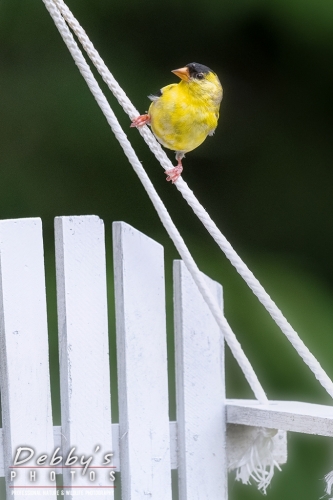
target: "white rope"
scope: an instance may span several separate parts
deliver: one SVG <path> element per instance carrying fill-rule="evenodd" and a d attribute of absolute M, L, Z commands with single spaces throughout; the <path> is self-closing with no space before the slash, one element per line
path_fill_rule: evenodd
<path fill-rule="evenodd" d="M 277 324 L 296 350 L 303 360 L 309 367 L 317 379 L 333 399 L 333 383 L 315 357 L 309 350 L 260 283 L 235 251 L 189 188 L 181 176 L 175 184 L 177 188 L 224 253 Z M 63 0 L 54 0 L 62 14 L 75 33 L 96 68 L 120 104 L 131 119 L 135 118 L 139 113 L 132 104 L 107 67 L 84 31 Z M 138 129 L 153 153 L 165 170 L 172 168 L 172 164 L 147 126 Z"/>
<path fill-rule="evenodd" d="M 186 182 L 176 183 L 183 196 L 219 246 L 253 292 L 288 339 L 302 359 L 306 363 L 322 386 L 333 399 L 333 383 L 314 355 L 311 352 L 285 317 L 281 311 L 261 284 L 251 271 L 235 251 L 231 245 L 212 220 L 206 211 L 198 202 L 193 193 L 188 187 Z"/>
<path fill-rule="evenodd" d="M 206 285 L 202 275 L 166 209 L 141 164 L 112 110 L 75 41 L 67 25 L 53 0 L 43 0 L 43 1 L 78 67 L 101 109 L 133 168 L 139 177 L 151 200 L 161 220 L 201 293 L 223 333 L 226 340 L 233 354 L 244 374 L 257 399 L 262 403 L 268 403 L 267 398 L 252 367 L 217 303 Z"/>

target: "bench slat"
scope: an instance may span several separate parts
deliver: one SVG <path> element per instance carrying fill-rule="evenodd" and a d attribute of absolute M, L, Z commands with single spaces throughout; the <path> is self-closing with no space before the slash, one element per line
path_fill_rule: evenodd
<path fill-rule="evenodd" d="M 266 405 L 262 405 L 254 400 L 229 400 L 227 402 L 227 421 L 230 423 L 285 430 L 316 435 L 328 436 L 333 437 L 333 406 L 321 405 L 301 402 L 287 401 L 271 401 Z"/>
<path fill-rule="evenodd" d="M 175 349 L 176 355 L 177 420 L 178 424 L 178 449 L 179 491 L 180 500 L 193 500 L 218 498 L 227 500 L 227 471 L 225 405 L 224 361 L 224 340 L 221 331 L 187 269 L 182 261 L 174 261 Z M 206 277 L 206 281 L 222 309 L 222 286 Z"/>
<path fill-rule="evenodd" d="M 108 333 L 104 228 L 103 222 L 96 216 L 58 217 L 55 221 L 57 288 L 60 367 L 61 410 L 63 442 L 62 447 L 66 456 L 72 447 L 75 447 L 75 455 L 88 457 L 93 456 L 92 464 L 102 466 L 104 454 L 112 451 L 111 414 Z M 109 469 L 99 469 L 96 473 L 95 481 L 91 481 L 88 472 L 84 477 L 78 468 L 73 480 L 69 468 L 63 470 L 64 485 L 75 487 L 83 486 L 108 487 L 108 495 L 97 497 L 105 500 L 113 497 L 113 483 L 109 479 Z M 101 448 L 96 451 L 97 444 Z"/>
<path fill-rule="evenodd" d="M 171 500 L 171 475 L 168 406 L 167 359 L 166 342 L 165 295 L 163 248 L 157 243 L 125 223 L 115 222 L 113 228 L 117 340 L 120 442 L 122 491 L 122 500 L 138 500 L 144 498 L 155 500 Z"/>
<path fill-rule="evenodd" d="M 29 446 L 35 449 L 34 465 L 37 457 L 44 453 L 50 455 L 54 449 L 48 357 L 48 345 L 42 227 L 41 220 L 37 218 L 0 221 L 0 259 L 1 275 L 0 298 L 0 358 L 4 453 L 5 471 L 12 465 L 17 448 L 21 446 Z M 32 496 L 21 495 L 22 490 L 12 489 L 12 485 L 24 487 L 53 485 L 48 481 L 48 473 L 45 469 L 37 472 L 37 481 L 30 483 L 28 470 L 16 468 L 17 478 L 13 483 L 6 477 L 7 498 L 19 499 L 28 499 Z M 52 487 L 49 498 L 56 498 L 55 491 Z"/>

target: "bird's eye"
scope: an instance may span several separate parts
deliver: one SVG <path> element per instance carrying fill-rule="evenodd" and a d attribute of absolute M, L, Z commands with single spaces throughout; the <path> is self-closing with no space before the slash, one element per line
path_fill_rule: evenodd
<path fill-rule="evenodd" d="M 196 78 L 201 80 L 202 79 L 204 78 L 204 74 L 202 73 L 198 73 L 196 76 Z"/>

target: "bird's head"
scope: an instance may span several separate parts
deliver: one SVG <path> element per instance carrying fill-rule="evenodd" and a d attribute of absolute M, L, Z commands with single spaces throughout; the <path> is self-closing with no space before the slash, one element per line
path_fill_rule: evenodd
<path fill-rule="evenodd" d="M 204 65 L 197 63 L 190 63 L 185 66 L 181 68 L 171 71 L 175 74 L 184 82 L 186 82 L 190 87 L 196 94 L 209 93 L 217 104 L 222 100 L 222 87 L 220 82 L 217 76 L 211 69 Z"/>

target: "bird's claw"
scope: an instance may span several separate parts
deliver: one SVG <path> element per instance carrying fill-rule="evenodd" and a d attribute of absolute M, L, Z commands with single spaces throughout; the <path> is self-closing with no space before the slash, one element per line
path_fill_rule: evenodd
<path fill-rule="evenodd" d="M 178 165 L 174 167 L 165 171 L 165 173 L 167 176 L 167 181 L 172 181 L 170 182 L 175 183 L 181 175 L 183 169 L 182 165 Z"/>
<path fill-rule="evenodd" d="M 141 115 L 134 119 L 131 124 L 130 127 L 140 127 L 146 125 L 150 123 L 150 116 L 147 114 L 143 114 L 145 115 Z"/>

